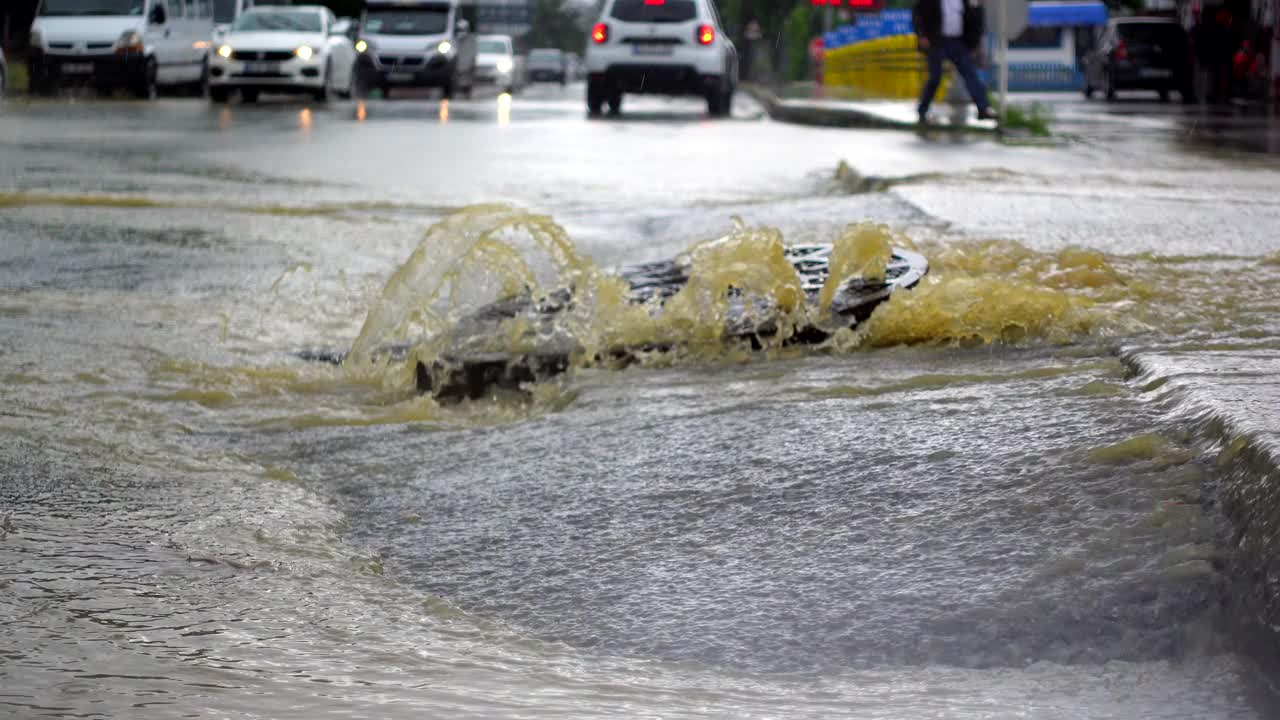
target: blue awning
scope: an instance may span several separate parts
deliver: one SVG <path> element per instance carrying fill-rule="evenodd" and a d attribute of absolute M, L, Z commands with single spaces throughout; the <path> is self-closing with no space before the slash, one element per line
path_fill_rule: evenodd
<path fill-rule="evenodd" d="M 1062 26 L 1105 25 L 1108 19 L 1108 12 L 1104 3 L 1091 1 L 1074 2 L 1066 1 L 1032 1 L 1028 7 L 1028 26 Z"/>

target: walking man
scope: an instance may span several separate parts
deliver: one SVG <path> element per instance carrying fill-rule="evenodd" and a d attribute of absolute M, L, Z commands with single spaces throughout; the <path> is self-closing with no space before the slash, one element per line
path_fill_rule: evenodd
<path fill-rule="evenodd" d="M 984 33 L 984 15 L 980 5 L 971 5 L 969 0 L 917 0 L 913 13 L 913 21 L 920 49 L 926 54 L 928 74 L 918 105 L 919 123 L 926 124 L 928 111 L 941 81 L 943 60 L 948 60 L 955 66 L 978 110 L 980 119 L 993 119 L 995 115 L 990 108 L 985 87 L 977 75 L 973 57 Z"/>

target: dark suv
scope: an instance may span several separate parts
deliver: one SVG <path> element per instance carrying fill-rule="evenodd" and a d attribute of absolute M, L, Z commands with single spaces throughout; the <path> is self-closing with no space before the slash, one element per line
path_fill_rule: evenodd
<path fill-rule="evenodd" d="M 1187 34 L 1180 24 L 1173 19 L 1146 17 L 1113 18 L 1102 30 L 1096 46 L 1085 58 L 1085 97 L 1090 99 L 1096 90 L 1102 90 L 1108 100 L 1115 100 L 1116 91 L 1134 89 L 1156 90 L 1163 101 L 1168 99 L 1170 91 L 1177 90 L 1185 102 L 1193 98 L 1191 51 Z"/>

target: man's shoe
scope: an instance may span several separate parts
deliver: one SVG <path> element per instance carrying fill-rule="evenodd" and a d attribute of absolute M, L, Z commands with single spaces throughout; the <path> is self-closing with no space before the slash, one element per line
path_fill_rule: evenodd
<path fill-rule="evenodd" d="M 977 116 L 979 120 L 998 120 L 998 114 L 990 108 L 986 108 L 981 110 L 980 110 Z"/>
<path fill-rule="evenodd" d="M 927 113 L 923 113 L 918 113 L 917 121 L 917 125 L 922 126 L 928 126 L 928 117 Z"/>

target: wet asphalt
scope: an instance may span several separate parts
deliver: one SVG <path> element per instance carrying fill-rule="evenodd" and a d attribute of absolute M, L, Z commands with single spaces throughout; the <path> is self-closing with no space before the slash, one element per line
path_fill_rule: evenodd
<path fill-rule="evenodd" d="M 773 122 L 742 93 L 730 119 L 709 120 L 700 101 L 628 97 L 621 118 L 589 119 L 576 83 L 446 102 L 425 96 L 318 104 L 282 97 L 220 107 L 192 98 L 7 100 L 0 108 L 0 551 L 3 707 L 21 717 L 78 713 L 302 718 L 344 714 L 461 717 L 1272 717 L 1276 708 L 1258 603 L 1269 597 L 1232 549 L 1241 532 L 1217 491 L 1229 481 L 1256 488 L 1266 469 L 1235 463 L 1219 404 L 1248 405 L 1251 433 L 1275 433 L 1280 234 L 1280 176 L 1253 142 L 1203 142 L 1184 131 L 1191 111 L 1134 100 L 1110 105 L 1047 97 L 1066 142 L 1043 148 L 942 134 L 798 127 Z M 433 223 L 466 206 L 499 202 L 551 217 L 599 268 L 669 257 L 744 222 L 778 229 L 790 242 L 829 241 L 851 222 L 881 222 L 932 259 L 930 282 L 880 315 L 853 351 L 666 359 L 629 369 L 585 368 L 526 397 L 442 408 L 405 390 L 398 367 L 371 379 L 299 362 L 298 349 L 346 349 Z M 482 265 L 467 270 L 468 287 L 489 288 L 495 275 Z M 1215 118 L 1227 136 L 1251 121 Z"/>

